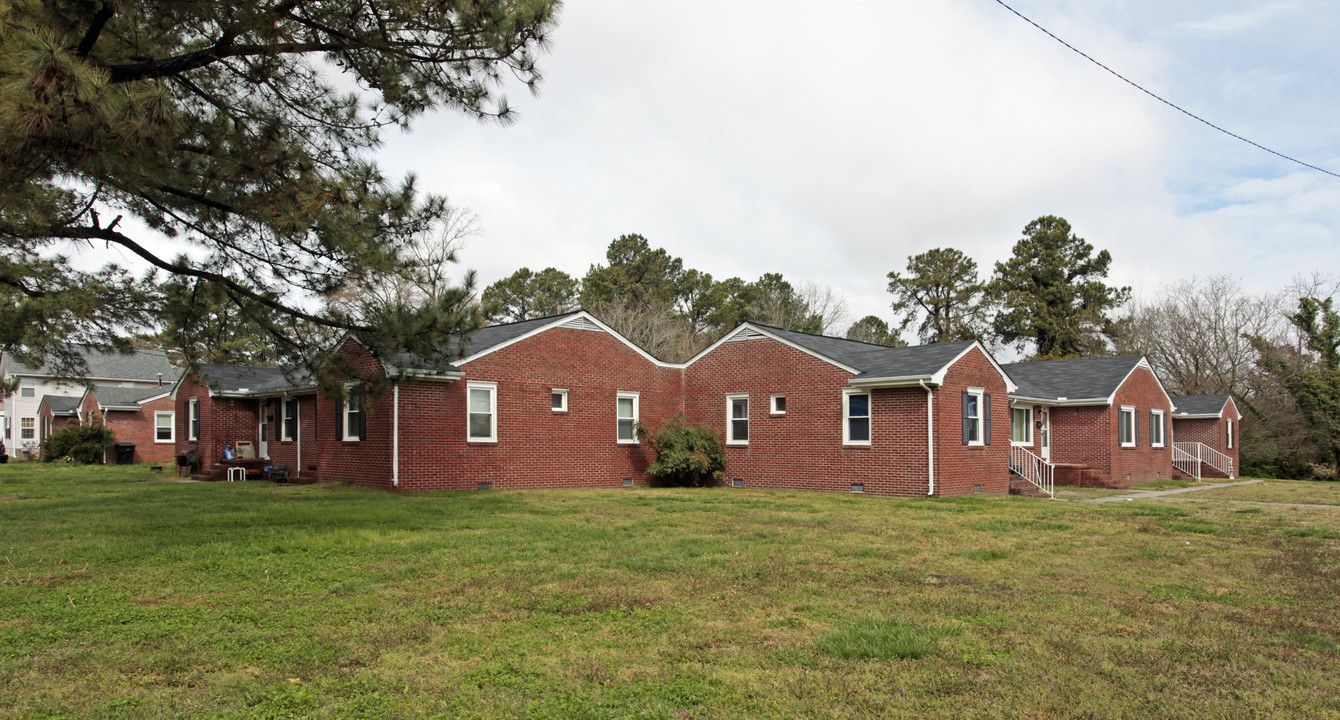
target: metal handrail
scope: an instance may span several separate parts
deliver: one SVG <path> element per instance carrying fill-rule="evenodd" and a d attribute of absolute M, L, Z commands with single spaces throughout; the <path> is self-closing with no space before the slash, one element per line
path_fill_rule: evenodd
<path fill-rule="evenodd" d="M 1054 499 L 1054 465 L 1021 446 L 1011 446 L 1010 453 L 1010 469 L 1022 478 L 1037 487 Z"/>
<path fill-rule="evenodd" d="M 1173 443 L 1174 450 L 1179 450 L 1195 458 L 1196 462 L 1207 464 L 1224 474 L 1231 479 L 1235 477 L 1234 463 L 1232 458 L 1203 443 L 1196 441 L 1180 441 Z M 1198 471 L 1196 478 L 1201 477 Z"/>
<path fill-rule="evenodd" d="M 1194 477 L 1197 481 L 1201 481 L 1201 464 L 1198 456 L 1188 452 L 1181 447 L 1182 443 L 1174 443 L 1172 450 L 1172 460 L 1175 467 L 1180 471 L 1189 476 Z"/>

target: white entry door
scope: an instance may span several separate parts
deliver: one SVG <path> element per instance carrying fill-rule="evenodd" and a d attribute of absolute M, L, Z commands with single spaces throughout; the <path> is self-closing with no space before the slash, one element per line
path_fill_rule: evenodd
<path fill-rule="evenodd" d="M 259 439 L 257 447 L 257 457 L 261 459 L 268 459 L 268 440 L 270 427 L 266 413 L 268 409 L 268 403 L 261 405 L 259 432 Z"/>
<path fill-rule="evenodd" d="M 1040 456 L 1045 460 L 1050 461 L 1050 431 L 1049 408 L 1041 406 L 1039 414 L 1039 446 Z"/>

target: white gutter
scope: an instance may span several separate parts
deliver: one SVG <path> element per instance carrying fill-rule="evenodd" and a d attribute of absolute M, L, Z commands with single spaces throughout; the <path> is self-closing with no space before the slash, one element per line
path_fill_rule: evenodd
<path fill-rule="evenodd" d="M 392 439 L 393 443 L 392 462 L 392 477 L 393 487 L 398 487 L 399 483 L 399 381 L 393 384 L 393 426 Z"/>
<path fill-rule="evenodd" d="M 928 434 L 928 496 L 933 496 L 935 491 L 935 481 L 934 462 L 935 458 L 934 449 L 934 429 L 933 390 L 922 381 L 920 386 L 927 391 L 927 410 L 928 420 L 927 424 Z"/>

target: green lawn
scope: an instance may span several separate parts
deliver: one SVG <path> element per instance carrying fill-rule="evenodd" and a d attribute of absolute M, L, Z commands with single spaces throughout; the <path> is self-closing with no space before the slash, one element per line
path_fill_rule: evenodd
<path fill-rule="evenodd" d="M 1281 480 L 1267 480 L 1259 484 L 1213 489 L 1204 492 L 1183 496 L 1187 498 L 1213 500 L 1228 500 L 1260 502 L 1310 504 L 1340 506 L 1340 482 Z"/>
<path fill-rule="evenodd" d="M 1339 510 L 1174 502 L 1068 503 L 1018 498 L 916 500 L 732 489 L 490 492 L 403 496 L 338 486 L 285 487 L 259 483 L 184 484 L 153 481 L 146 468 L 0 467 L 0 717 L 176 718 L 183 717 L 858 718 L 1297 718 L 1340 717 Z"/>

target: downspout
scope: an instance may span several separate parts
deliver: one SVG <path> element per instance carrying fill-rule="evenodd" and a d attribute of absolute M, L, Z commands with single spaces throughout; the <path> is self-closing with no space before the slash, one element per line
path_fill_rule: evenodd
<path fill-rule="evenodd" d="M 296 444 L 297 466 L 294 470 L 293 475 L 303 472 L 302 455 L 301 411 L 301 403 L 300 399 L 295 399 L 295 436 Z"/>
<path fill-rule="evenodd" d="M 935 460 L 934 445 L 934 422 L 933 391 L 922 378 L 919 383 L 922 388 L 926 390 L 927 394 L 928 465 L 928 496 L 933 496 L 935 492 L 935 477 L 934 464 Z"/>
<path fill-rule="evenodd" d="M 398 487 L 399 483 L 399 381 L 393 384 L 393 426 L 392 439 L 393 443 L 392 454 L 392 479 L 393 487 Z"/>

